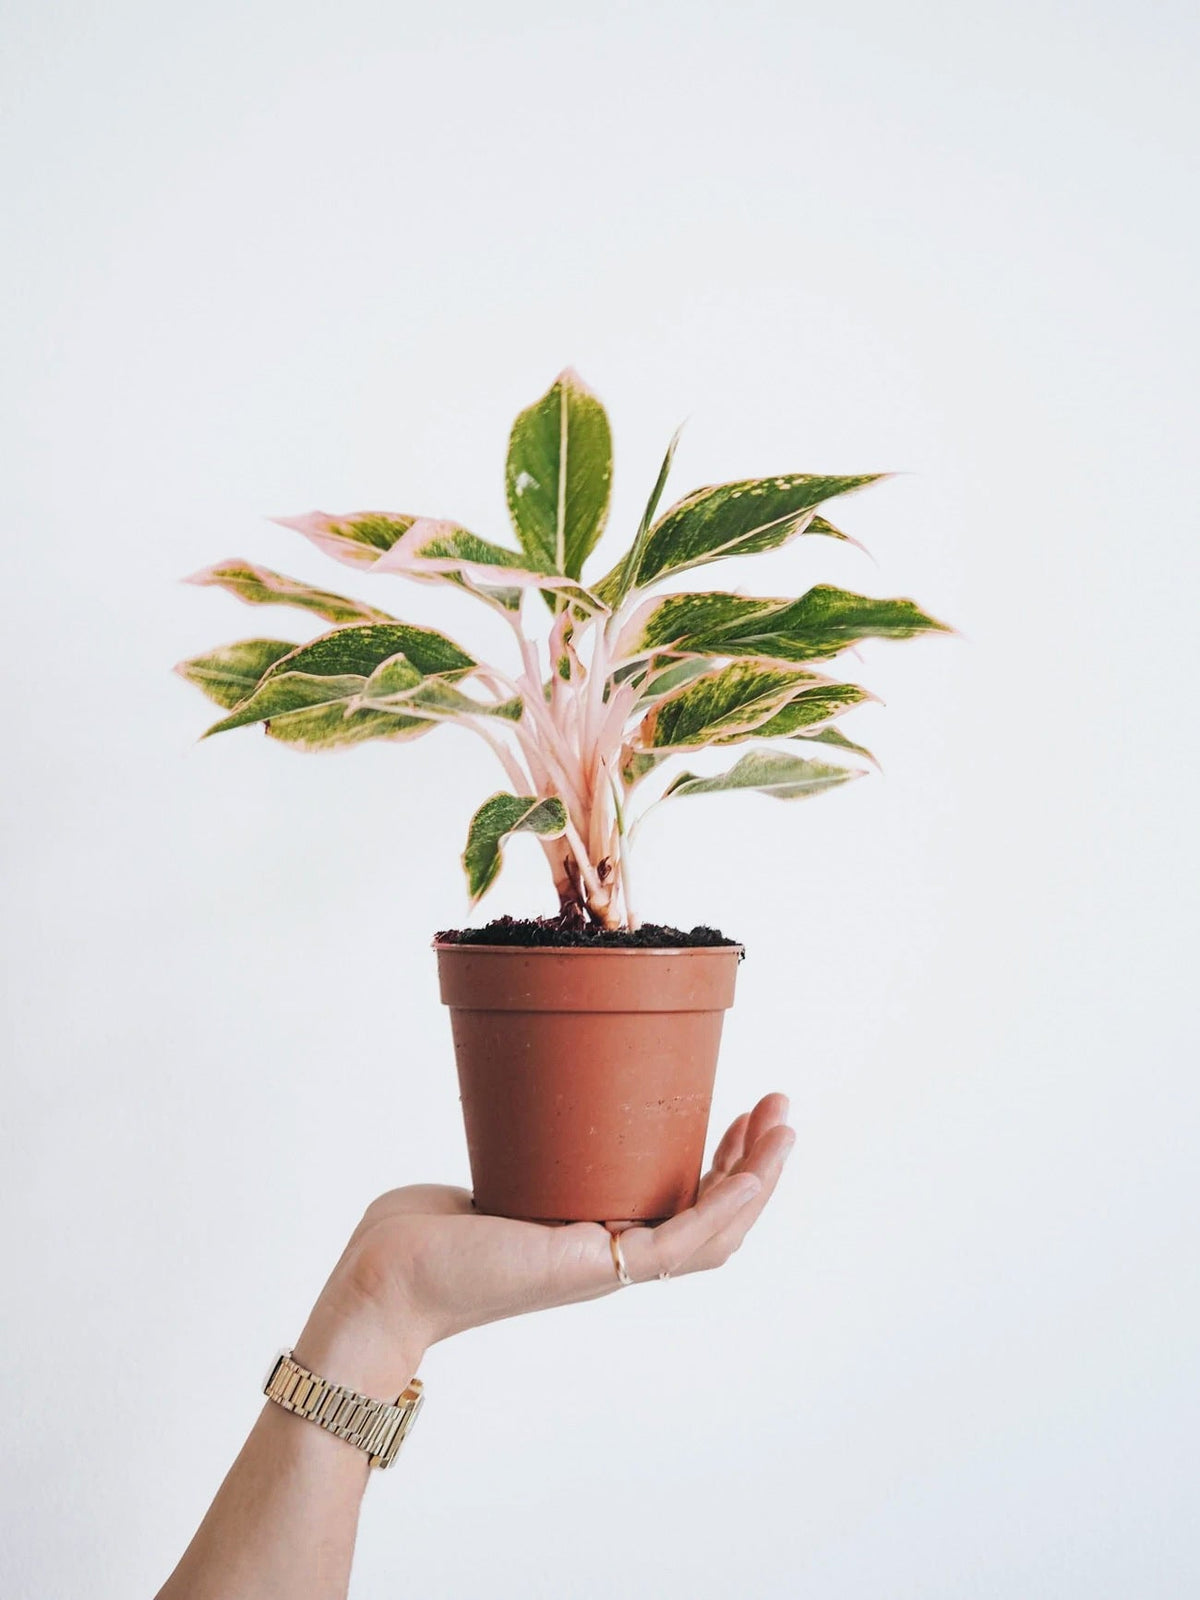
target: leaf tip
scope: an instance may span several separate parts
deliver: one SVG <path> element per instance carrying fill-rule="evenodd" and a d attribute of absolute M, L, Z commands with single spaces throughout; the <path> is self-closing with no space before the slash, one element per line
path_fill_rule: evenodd
<path fill-rule="evenodd" d="M 574 366 L 569 365 L 561 370 L 557 376 L 554 385 L 586 395 L 591 395 L 593 392 Z"/>
<path fill-rule="evenodd" d="M 330 530 L 336 520 L 328 514 L 320 511 L 313 511 L 302 514 L 283 516 L 270 515 L 265 519 L 271 523 L 310 536 L 315 532 L 325 532 Z"/>

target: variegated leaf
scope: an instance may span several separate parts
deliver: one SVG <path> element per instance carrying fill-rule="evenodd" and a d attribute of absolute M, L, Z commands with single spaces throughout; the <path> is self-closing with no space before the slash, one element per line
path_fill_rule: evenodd
<path fill-rule="evenodd" d="M 394 572 L 418 579 L 460 582 L 511 609 L 519 607 L 521 592 L 531 588 L 554 591 L 579 606 L 592 611 L 605 609 L 600 602 L 575 579 L 552 571 L 532 570 L 526 558 L 482 539 L 453 522 L 419 519 L 395 545 L 375 562 L 372 570 L 382 573 Z"/>
<path fill-rule="evenodd" d="M 501 703 L 485 703 L 469 697 L 442 678 L 428 678 L 422 675 L 403 654 L 390 657 L 374 670 L 353 703 L 355 708 L 396 711 L 444 720 L 451 720 L 468 715 L 498 716 L 510 720 L 520 720 L 522 703 L 518 697 Z"/>
<path fill-rule="evenodd" d="M 467 716 L 487 716 L 515 722 L 521 719 L 524 707 L 521 697 L 513 697 L 504 701 L 485 703 L 464 694 L 441 680 L 427 680 L 405 703 L 405 709 L 411 709 L 413 714 L 438 720 L 453 720 Z"/>
<path fill-rule="evenodd" d="M 840 537 L 837 530 L 823 521 L 812 529 L 816 507 L 830 499 L 878 480 L 883 474 L 832 476 L 795 474 L 778 477 L 737 481 L 696 490 L 675 505 L 648 531 L 636 568 L 625 587 L 637 588 L 727 556 L 751 554 L 780 547 L 794 537 L 808 531 Z M 595 586 L 597 594 L 610 604 L 626 581 L 623 562 Z"/>
<path fill-rule="evenodd" d="M 793 733 L 790 737 L 797 741 L 816 742 L 856 755 L 868 761 L 879 771 L 883 771 L 879 762 L 869 749 L 850 740 L 836 726 L 827 726 L 812 732 L 808 731 Z"/>
<path fill-rule="evenodd" d="M 311 611 L 330 622 L 340 624 L 395 621 L 388 613 L 334 593 L 314 588 L 287 576 L 238 558 L 234 558 L 202 570 L 184 580 L 195 585 L 221 587 L 249 604 L 281 604 Z"/>
<path fill-rule="evenodd" d="M 304 645 L 294 648 L 291 654 L 275 665 L 271 673 L 296 672 L 327 677 L 354 673 L 366 680 L 384 662 L 395 655 L 403 655 L 420 674 L 460 678 L 476 668 L 477 662 L 449 638 L 433 630 L 404 623 L 390 623 L 346 627 L 333 630 Z"/>
<path fill-rule="evenodd" d="M 637 705 L 639 709 L 645 709 L 663 699 L 670 698 L 687 685 L 712 672 L 712 659 L 701 656 L 688 657 L 661 657 L 653 659 L 641 685 Z"/>
<path fill-rule="evenodd" d="M 779 712 L 782 707 L 811 688 L 827 686 L 828 680 L 804 670 L 739 663 L 708 674 L 652 710 L 639 727 L 638 744 L 643 749 L 675 749 L 698 747 L 752 731 Z"/>
<path fill-rule="evenodd" d="M 827 585 L 818 585 L 796 600 L 757 599 L 717 592 L 671 596 L 639 606 L 618 641 L 617 656 L 628 659 L 653 650 L 734 658 L 795 662 L 824 660 L 869 637 L 903 639 L 925 632 L 951 631 L 910 600 L 868 597 Z"/>
<path fill-rule="evenodd" d="M 670 470 L 681 433 L 680 428 L 672 437 L 665 455 L 655 484 L 643 513 L 634 542 L 620 566 L 611 601 L 614 611 L 622 603 L 632 586 L 642 555 Z"/>
<path fill-rule="evenodd" d="M 408 514 L 377 512 L 361 512 L 335 516 L 315 511 L 300 517 L 275 519 L 281 525 L 299 531 L 330 555 L 350 565 L 371 568 L 415 527 L 439 529 L 457 526 Z M 510 583 L 496 587 L 473 580 L 461 571 L 434 569 L 406 574 L 410 576 L 454 582 L 501 609 L 515 611 L 520 608 L 522 589 Z M 521 565 L 521 558 L 514 553 L 469 535 L 473 542 L 472 551 L 484 566 Z M 402 566 L 390 570 L 408 571 Z"/>
<path fill-rule="evenodd" d="M 830 683 L 803 689 L 766 720 L 753 728 L 752 735 L 757 738 L 791 737 L 803 731 L 821 728 L 853 707 L 876 697 L 860 686 L 846 683 Z M 741 732 L 715 740 L 721 744 L 737 742 L 751 735 Z"/>
<path fill-rule="evenodd" d="M 416 515 L 386 512 L 355 512 L 336 516 L 321 512 L 311 512 L 299 516 L 272 519 L 279 525 L 299 532 L 327 554 L 348 565 L 362 567 L 370 566 L 387 551 L 420 519 Z"/>
<path fill-rule="evenodd" d="M 231 709 L 252 694 L 265 674 L 277 662 L 297 648 L 294 642 L 266 639 L 249 639 L 230 644 L 177 664 L 174 670 L 203 691 L 215 703 L 226 709 Z"/>
<path fill-rule="evenodd" d="M 417 737 L 433 725 L 421 719 L 371 710 L 349 711 L 350 702 L 360 693 L 366 680 L 360 675 L 317 676 L 302 672 L 285 672 L 265 679 L 258 689 L 229 715 L 209 728 L 203 737 L 261 722 L 273 738 L 309 750 L 333 748 L 380 738 Z"/>
<path fill-rule="evenodd" d="M 435 721 L 393 713 L 331 705 L 273 718 L 263 724 L 269 738 L 306 752 L 349 748 L 371 741 L 408 742 L 427 734 L 437 725 Z"/>
<path fill-rule="evenodd" d="M 546 394 L 516 417 L 510 435 L 506 467 L 506 497 L 517 537 L 531 567 L 579 579 L 584 562 L 601 535 L 609 509 L 612 467 L 612 444 L 609 423 L 603 405 L 572 369 L 561 373 Z"/>
<path fill-rule="evenodd" d="M 622 783 L 627 790 L 631 789 L 651 772 L 669 758 L 670 752 L 636 750 L 627 745 L 621 751 L 620 774 Z"/>
<path fill-rule="evenodd" d="M 834 766 L 782 752 L 754 751 L 743 756 L 731 770 L 713 777 L 701 777 L 685 772 L 672 781 L 662 797 L 719 793 L 735 790 L 752 790 L 783 799 L 807 798 L 866 775 L 860 770 Z"/>
<path fill-rule="evenodd" d="M 500 792 L 491 797 L 477 810 L 470 824 L 467 843 L 462 858 L 472 904 L 478 901 L 496 878 L 501 866 L 501 845 L 514 832 L 531 832 L 544 839 L 560 838 L 567 826 L 567 813 L 562 801 L 556 798 L 543 799 Z"/>
<path fill-rule="evenodd" d="M 866 547 L 858 540 L 849 535 L 820 515 L 814 515 L 805 532 L 810 535 L 824 536 L 839 541 L 846 542 L 865 552 Z"/>
<path fill-rule="evenodd" d="M 410 695 L 425 681 L 424 676 L 403 653 L 398 653 L 383 661 L 373 670 L 365 684 L 362 693 L 362 700 L 373 702 L 377 709 L 387 709 L 379 703 L 391 699 L 400 699 Z"/>

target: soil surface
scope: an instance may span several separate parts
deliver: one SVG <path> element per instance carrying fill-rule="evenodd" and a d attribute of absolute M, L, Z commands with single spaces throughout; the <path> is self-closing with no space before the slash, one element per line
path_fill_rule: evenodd
<path fill-rule="evenodd" d="M 506 916 L 479 928 L 440 931 L 435 937 L 439 943 L 496 946 L 596 948 L 691 948 L 735 945 L 739 942 L 710 927 L 698 926 L 688 931 L 657 924 L 644 924 L 634 931 L 612 930 L 555 919 L 521 920 Z"/>

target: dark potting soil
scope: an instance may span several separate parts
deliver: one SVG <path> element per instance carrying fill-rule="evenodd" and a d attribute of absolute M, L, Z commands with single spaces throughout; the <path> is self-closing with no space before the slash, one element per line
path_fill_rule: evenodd
<path fill-rule="evenodd" d="M 610 930 L 555 918 L 519 920 L 506 915 L 480 928 L 448 930 L 436 934 L 437 942 L 471 945 L 534 947 L 609 948 L 693 948 L 737 945 L 737 941 L 710 927 L 698 926 L 688 931 L 654 923 L 644 924 L 634 931 Z"/>

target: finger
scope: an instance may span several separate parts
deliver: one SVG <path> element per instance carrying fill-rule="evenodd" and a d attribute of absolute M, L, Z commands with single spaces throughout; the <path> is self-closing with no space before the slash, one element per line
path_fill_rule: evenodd
<path fill-rule="evenodd" d="M 759 1101 L 750 1114 L 745 1134 L 743 1155 L 752 1152 L 757 1141 L 772 1128 L 787 1121 L 789 1104 L 786 1096 L 777 1092 L 766 1095 Z"/>
<path fill-rule="evenodd" d="M 760 1178 L 761 1190 L 681 1267 L 676 1275 L 709 1269 L 722 1265 L 739 1249 L 747 1234 L 762 1213 L 774 1192 L 788 1157 L 795 1143 L 795 1131 L 785 1125 L 777 1125 L 760 1138 L 751 1156 L 747 1158 L 746 1170 Z"/>
<path fill-rule="evenodd" d="M 702 1179 L 699 1193 L 704 1193 L 716 1177 L 724 1173 L 745 1170 L 747 1156 L 759 1139 L 772 1127 L 786 1121 L 789 1105 L 787 1097 L 777 1092 L 763 1097 L 750 1112 L 739 1117 L 724 1136 L 714 1157 L 713 1170 Z"/>
<path fill-rule="evenodd" d="M 644 1281 L 664 1273 L 673 1274 L 710 1239 L 720 1232 L 761 1189 L 761 1179 L 754 1171 L 722 1177 L 692 1207 L 654 1228 L 643 1227 L 627 1230 L 622 1236 L 623 1253 L 629 1275 L 636 1281 Z"/>
<path fill-rule="evenodd" d="M 750 1121 L 750 1113 L 744 1111 L 732 1122 L 719 1142 L 712 1158 L 711 1171 L 715 1174 L 722 1174 L 729 1171 L 744 1153 L 746 1131 Z"/>
<path fill-rule="evenodd" d="M 722 1176 L 728 1173 L 744 1153 L 744 1139 L 750 1113 L 742 1113 L 732 1123 L 721 1138 L 713 1155 L 709 1170 L 702 1176 L 698 1193 L 702 1195 Z"/>

